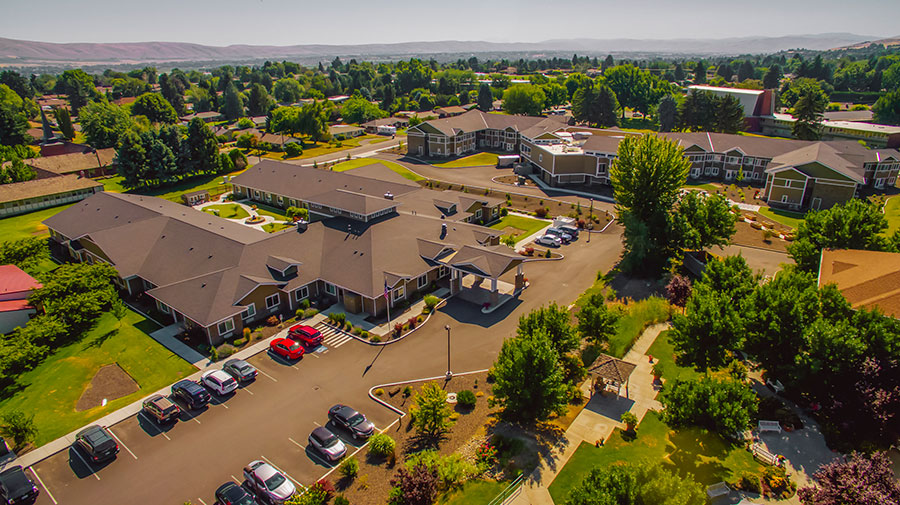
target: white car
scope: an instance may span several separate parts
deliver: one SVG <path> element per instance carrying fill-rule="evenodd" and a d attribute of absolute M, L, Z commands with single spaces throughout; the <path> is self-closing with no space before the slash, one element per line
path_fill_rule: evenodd
<path fill-rule="evenodd" d="M 219 395 L 226 395 L 236 390 L 238 386 L 237 381 L 229 374 L 222 370 L 210 370 L 201 374 L 201 383 L 214 392 Z"/>
<path fill-rule="evenodd" d="M 286 476 L 267 463 L 258 460 L 252 462 L 243 469 L 243 475 L 249 485 L 260 498 L 263 498 L 270 503 L 279 504 L 284 502 L 296 493 L 296 487 Z"/>
<path fill-rule="evenodd" d="M 560 247 L 562 243 L 561 239 L 553 235 L 547 234 L 542 236 L 535 240 L 535 244 L 543 245 L 553 247 Z"/>
<path fill-rule="evenodd" d="M 310 445 L 329 461 L 334 462 L 340 460 L 346 454 L 347 450 L 346 445 L 335 435 L 331 431 L 324 427 L 316 427 L 308 438 Z"/>

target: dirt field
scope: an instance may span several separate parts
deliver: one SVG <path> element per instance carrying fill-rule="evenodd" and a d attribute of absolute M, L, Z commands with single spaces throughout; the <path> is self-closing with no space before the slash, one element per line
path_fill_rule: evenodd
<path fill-rule="evenodd" d="M 104 399 L 109 401 L 126 396 L 139 390 L 139 386 L 119 365 L 114 363 L 100 368 L 94 376 L 87 388 L 76 403 L 76 411 L 82 411 L 102 405 Z"/>

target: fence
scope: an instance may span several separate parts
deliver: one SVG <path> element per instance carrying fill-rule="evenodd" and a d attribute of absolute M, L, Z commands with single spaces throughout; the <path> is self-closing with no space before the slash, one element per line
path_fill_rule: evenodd
<path fill-rule="evenodd" d="M 522 473 L 492 500 L 490 501 L 488 505 L 506 505 L 519 495 L 524 481 L 524 475 Z"/>

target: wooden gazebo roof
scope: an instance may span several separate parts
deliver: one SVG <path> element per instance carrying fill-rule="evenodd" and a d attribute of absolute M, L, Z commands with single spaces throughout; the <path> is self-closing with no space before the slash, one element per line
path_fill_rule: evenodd
<path fill-rule="evenodd" d="M 603 354 L 601 354 L 587 369 L 589 375 L 593 378 L 600 378 L 622 384 L 626 383 L 637 365 L 632 363 Z"/>

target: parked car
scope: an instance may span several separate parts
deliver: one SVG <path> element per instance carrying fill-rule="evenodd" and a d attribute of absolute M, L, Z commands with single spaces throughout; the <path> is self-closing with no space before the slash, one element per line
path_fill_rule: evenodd
<path fill-rule="evenodd" d="M 210 370 L 205 372 L 201 376 L 201 383 L 218 395 L 223 396 L 231 393 L 237 389 L 238 385 L 237 381 L 229 374 L 222 370 Z"/>
<path fill-rule="evenodd" d="M 160 394 L 155 394 L 144 400 L 142 408 L 143 412 L 155 419 L 158 423 L 162 424 L 177 420 L 182 409 L 168 397 Z"/>
<path fill-rule="evenodd" d="M 285 501 L 296 493 L 296 487 L 286 476 L 264 461 L 257 460 L 252 462 L 243 469 L 243 474 L 252 490 L 261 498 L 272 503 L 279 504 Z"/>
<path fill-rule="evenodd" d="M 558 227 L 559 229 L 577 239 L 579 235 L 579 231 L 577 227 L 572 226 L 568 225 L 563 225 Z"/>
<path fill-rule="evenodd" d="M 373 423 L 367 420 L 365 416 L 349 406 L 338 404 L 330 409 L 328 413 L 329 418 L 334 424 L 342 427 L 349 431 L 355 439 L 366 439 L 374 433 L 375 427 Z"/>
<path fill-rule="evenodd" d="M 542 236 L 535 240 L 535 244 L 548 246 L 553 247 L 559 247 L 563 244 L 560 238 L 553 235 L 546 234 Z"/>
<path fill-rule="evenodd" d="M 208 391 L 197 383 L 193 381 L 185 379 L 174 384 L 171 388 L 171 392 L 174 397 L 180 399 L 191 409 L 195 410 L 201 408 L 209 403 L 211 396 Z"/>
<path fill-rule="evenodd" d="M 308 438 L 310 446 L 319 452 L 328 461 L 333 462 L 341 459 L 346 454 L 347 450 L 346 445 L 333 433 L 325 427 L 316 427 Z"/>
<path fill-rule="evenodd" d="M 239 485 L 233 481 L 229 481 L 218 488 L 215 493 L 216 500 L 218 505 L 257 505 L 257 502 L 252 495 Z"/>
<path fill-rule="evenodd" d="M 313 348 L 318 346 L 322 343 L 323 337 L 321 332 L 312 327 L 305 325 L 295 325 L 289 329 L 289 337 L 295 341 L 297 341 L 308 347 Z"/>
<path fill-rule="evenodd" d="M 110 432 L 104 427 L 97 425 L 93 425 L 84 429 L 77 433 L 74 445 L 77 449 L 82 451 L 91 461 L 96 462 L 106 461 L 115 457 L 119 451 L 118 444 Z"/>
<path fill-rule="evenodd" d="M 30 479 L 25 473 L 21 466 L 16 465 L 4 470 L 0 475 L 0 496 L 7 505 L 16 505 L 24 503 L 33 503 L 37 498 L 39 494 L 39 489 Z"/>
<path fill-rule="evenodd" d="M 551 235 L 558 237 L 563 243 L 568 244 L 573 238 L 573 236 L 565 232 L 558 228 L 551 227 L 547 229 L 545 233 Z"/>
<path fill-rule="evenodd" d="M 227 360 L 223 366 L 223 370 L 230 375 L 236 380 L 241 383 L 249 382 L 255 379 L 258 373 L 257 369 L 244 360 L 236 359 Z"/>
<path fill-rule="evenodd" d="M 299 343 L 289 338 L 275 338 L 270 344 L 270 350 L 271 350 L 280 356 L 286 359 L 293 360 L 301 358 L 305 352 L 304 347 Z"/>

